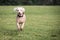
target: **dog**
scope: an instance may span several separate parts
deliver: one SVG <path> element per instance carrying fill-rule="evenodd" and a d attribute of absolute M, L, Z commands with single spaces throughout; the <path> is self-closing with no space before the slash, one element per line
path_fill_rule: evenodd
<path fill-rule="evenodd" d="M 17 8 L 13 8 L 15 9 L 13 10 L 17 12 L 16 21 L 17 27 L 19 31 L 21 30 L 22 31 L 23 30 L 26 19 L 25 12 L 25 8 L 21 7 L 15 7 Z"/>

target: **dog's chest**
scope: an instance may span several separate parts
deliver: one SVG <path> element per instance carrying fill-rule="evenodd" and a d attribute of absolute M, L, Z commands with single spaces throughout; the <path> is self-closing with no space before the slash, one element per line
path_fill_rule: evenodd
<path fill-rule="evenodd" d="M 21 22 L 25 22 L 26 18 L 25 16 L 23 17 L 19 17 L 15 18 L 18 19 L 16 21 L 20 23 Z"/>

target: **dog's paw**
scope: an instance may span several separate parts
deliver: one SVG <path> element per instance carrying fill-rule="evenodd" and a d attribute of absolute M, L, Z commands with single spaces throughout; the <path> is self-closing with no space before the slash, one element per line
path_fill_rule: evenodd
<path fill-rule="evenodd" d="M 24 29 L 19 29 L 22 31 Z"/>

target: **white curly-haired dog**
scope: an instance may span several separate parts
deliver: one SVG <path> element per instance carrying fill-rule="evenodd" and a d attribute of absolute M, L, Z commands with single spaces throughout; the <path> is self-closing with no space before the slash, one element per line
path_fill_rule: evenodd
<path fill-rule="evenodd" d="M 17 27 L 20 32 L 21 29 L 21 32 L 24 27 L 25 21 L 26 21 L 25 10 L 23 7 L 17 7 L 13 9 L 15 10 L 14 11 L 18 12 L 17 13 L 16 21 Z"/>

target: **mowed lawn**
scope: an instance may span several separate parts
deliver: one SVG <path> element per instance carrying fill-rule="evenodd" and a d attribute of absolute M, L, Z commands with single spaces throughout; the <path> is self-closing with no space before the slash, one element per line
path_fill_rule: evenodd
<path fill-rule="evenodd" d="M 17 30 L 16 23 L 16 14 L 13 10 L 14 7 L 18 7 L 16 6 L 0 6 L 0 40 L 60 40 L 60 6 L 23 6 L 26 10 L 25 15 L 26 13 L 26 23 L 23 31 L 18 32 Z"/>

